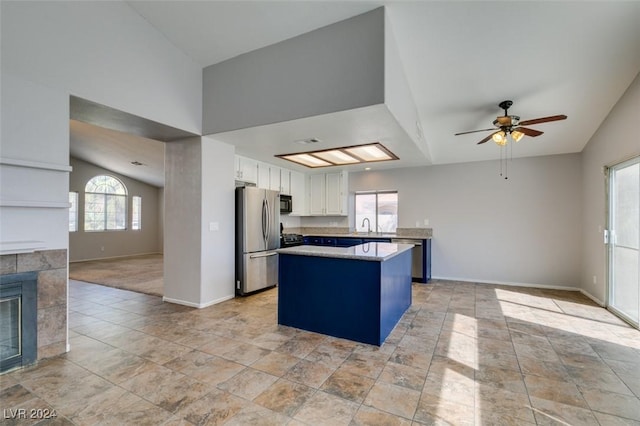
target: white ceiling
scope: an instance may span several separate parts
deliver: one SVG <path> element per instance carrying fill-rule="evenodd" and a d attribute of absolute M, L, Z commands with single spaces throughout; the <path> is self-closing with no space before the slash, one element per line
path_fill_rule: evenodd
<path fill-rule="evenodd" d="M 218 2 L 214 1 L 127 1 L 129 5 L 176 46 L 204 67 L 385 5 L 398 46 L 404 70 L 412 91 L 431 158 L 413 155 L 411 164 L 399 162 L 399 166 L 477 161 L 499 158 L 500 152 L 496 144 L 475 145 L 486 133 L 452 136 L 458 132 L 492 127 L 492 121 L 503 112 L 496 105 L 507 98 L 515 102 L 509 113 L 519 115 L 522 120 L 565 113 L 568 120 L 531 126 L 546 133 L 536 138 L 526 137 L 513 148 L 514 157 L 580 152 L 603 120 L 640 70 L 640 2 L 633 1 L 577 2 L 524 2 L 388 1 L 384 2 L 346 1 L 317 2 L 301 1 Z M 237 140 L 238 152 L 259 159 L 292 150 L 290 140 L 275 139 L 292 130 L 280 124 L 276 129 L 264 128 L 270 152 L 255 152 L 236 135 L 226 135 L 230 141 Z M 335 126 L 349 126 L 352 118 L 342 120 L 337 116 Z M 312 136 L 323 139 L 323 134 L 308 134 Z M 255 134 L 253 129 L 243 134 Z"/>

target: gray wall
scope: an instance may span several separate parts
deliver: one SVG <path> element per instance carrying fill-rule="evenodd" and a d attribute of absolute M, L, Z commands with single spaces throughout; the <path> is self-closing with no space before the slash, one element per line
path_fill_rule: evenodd
<path fill-rule="evenodd" d="M 606 248 L 603 242 L 603 230 L 606 226 L 606 202 L 604 166 L 609 166 L 636 155 L 640 155 L 640 139 L 637 135 L 637 124 L 640 117 L 640 75 L 639 73 L 586 146 L 582 153 L 583 180 L 582 184 L 583 202 L 583 229 L 581 289 L 600 302 L 606 302 Z"/>
<path fill-rule="evenodd" d="M 165 222 L 164 298 L 177 303 L 196 305 L 199 303 L 201 294 L 201 226 L 201 168 L 201 137 L 196 137 L 168 143 L 165 147 Z"/>
<path fill-rule="evenodd" d="M 378 9 L 254 51 L 205 68 L 203 74 L 203 134 L 211 134 L 379 104 L 384 103 L 384 8 Z"/>
<path fill-rule="evenodd" d="M 165 224 L 164 300 L 200 308 L 233 298 L 235 294 L 234 203 L 234 147 L 206 137 L 196 137 L 165 144 Z"/>
<path fill-rule="evenodd" d="M 580 282 L 581 212 L 581 163 L 579 154 L 564 155 L 516 159 L 510 164 L 509 179 L 505 180 L 499 176 L 499 161 L 490 161 L 350 174 L 350 192 L 365 190 L 399 190 L 399 227 L 415 227 L 418 220 L 423 226 L 425 218 L 433 229 L 432 256 L 434 277 L 484 282 L 546 286 L 578 287 Z"/>
<path fill-rule="evenodd" d="M 141 182 L 102 168 L 75 158 L 71 158 L 70 163 L 74 170 L 70 174 L 69 191 L 74 191 L 79 193 L 78 232 L 69 232 L 69 261 L 75 261 L 162 252 L 161 240 L 159 236 L 162 234 L 162 223 L 160 219 L 159 202 L 159 188 Z M 113 176 L 122 181 L 127 188 L 128 196 L 127 214 L 128 214 L 127 226 L 130 227 L 131 221 L 131 197 L 135 195 L 142 197 L 142 229 L 135 231 L 130 229 L 119 231 L 91 232 L 84 232 L 84 189 L 86 184 L 91 178 L 103 174 Z"/>

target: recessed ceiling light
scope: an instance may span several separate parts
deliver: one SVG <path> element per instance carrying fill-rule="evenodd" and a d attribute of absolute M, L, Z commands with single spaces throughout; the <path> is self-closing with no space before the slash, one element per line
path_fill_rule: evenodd
<path fill-rule="evenodd" d="M 341 165 L 361 164 L 362 163 L 393 160 L 399 159 L 398 157 L 378 142 L 375 143 L 314 151 L 310 152 L 276 155 L 276 157 L 285 159 L 311 168 Z"/>
<path fill-rule="evenodd" d="M 364 171 L 365 170 L 367 171 L 371 170 L 371 167 L 365 167 Z"/>

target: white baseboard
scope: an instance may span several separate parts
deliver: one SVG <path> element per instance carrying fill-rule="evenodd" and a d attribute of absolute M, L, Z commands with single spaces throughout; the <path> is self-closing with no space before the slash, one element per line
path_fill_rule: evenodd
<path fill-rule="evenodd" d="M 75 260 L 70 260 L 69 263 L 78 263 L 94 261 L 99 260 L 108 260 L 126 258 L 142 256 L 151 255 L 160 255 L 164 253 L 160 252 L 146 252 L 144 253 L 137 253 L 133 254 L 121 255 L 106 257 L 95 258 Z"/>
<path fill-rule="evenodd" d="M 593 301 L 597 304 L 602 307 L 606 307 L 606 304 L 602 301 L 597 298 L 585 290 L 581 289 L 580 288 L 580 292 L 587 297 Z"/>
<path fill-rule="evenodd" d="M 473 283 L 489 284 L 510 286 L 519 287 L 537 288 L 544 289 L 556 290 L 575 291 L 582 291 L 580 288 L 571 286 L 555 285 L 550 285 L 534 283 L 521 283 L 504 281 L 490 280 L 480 280 L 468 278 L 448 277 L 433 277 L 432 275 L 432 280 L 437 279 L 437 280 L 454 281 Z"/>
<path fill-rule="evenodd" d="M 176 299 L 171 298 L 164 296 L 162 301 L 166 302 L 192 307 L 200 309 L 208 307 L 225 301 L 233 299 L 236 295 L 229 295 L 221 298 L 215 299 L 211 301 L 203 303 L 197 303 Z"/>

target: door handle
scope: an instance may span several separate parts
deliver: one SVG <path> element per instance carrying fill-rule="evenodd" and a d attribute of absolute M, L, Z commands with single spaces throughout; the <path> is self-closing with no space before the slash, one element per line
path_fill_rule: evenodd
<path fill-rule="evenodd" d="M 267 253 L 263 253 L 251 255 L 250 256 L 251 259 L 258 258 L 268 257 L 277 255 L 279 253 L 274 252 L 271 252 Z"/>

